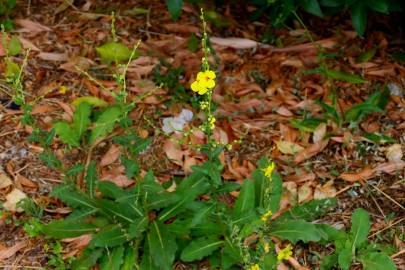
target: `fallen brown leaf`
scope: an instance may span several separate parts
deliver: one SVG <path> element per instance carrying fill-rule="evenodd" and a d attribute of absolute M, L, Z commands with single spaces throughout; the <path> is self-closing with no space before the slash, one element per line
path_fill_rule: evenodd
<path fill-rule="evenodd" d="M 11 180 L 5 173 L 1 173 L 0 171 L 0 189 L 2 189 L 7 187 L 11 185 L 12 185 L 12 181 Z"/>
<path fill-rule="evenodd" d="M 103 156 L 101 159 L 100 164 L 101 167 L 107 166 L 114 163 L 115 162 L 119 159 L 121 152 L 121 148 L 119 145 L 113 144 L 112 144 L 108 150 Z"/>
<path fill-rule="evenodd" d="M 316 155 L 326 148 L 326 147 L 328 144 L 329 140 L 327 139 L 316 142 L 297 154 L 294 160 L 295 163 L 300 163 Z"/>
<path fill-rule="evenodd" d="M 3 260 L 7 259 L 11 257 L 20 250 L 26 246 L 27 246 L 27 242 L 25 241 L 19 241 L 21 242 L 17 242 L 12 246 L 3 250 L 0 250 L 0 261 Z"/>
<path fill-rule="evenodd" d="M 338 177 L 341 179 L 350 182 L 364 181 L 369 179 L 375 176 L 375 170 L 369 167 L 367 167 L 356 173 L 343 173 Z"/>
<path fill-rule="evenodd" d="M 3 205 L 4 209 L 5 209 L 12 212 L 21 212 L 24 210 L 16 206 L 18 203 L 19 202 L 27 197 L 25 193 L 20 190 L 16 188 L 14 188 L 10 193 L 6 195 L 6 201 Z"/>
<path fill-rule="evenodd" d="M 52 30 L 48 27 L 41 24 L 37 22 L 32 21 L 27 19 L 14 19 L 14 22 L 18 25 L 22 27 L 24 29 L 18 29 L 19 31 L 24 32 L 37 32 L 50 31 Z"/>

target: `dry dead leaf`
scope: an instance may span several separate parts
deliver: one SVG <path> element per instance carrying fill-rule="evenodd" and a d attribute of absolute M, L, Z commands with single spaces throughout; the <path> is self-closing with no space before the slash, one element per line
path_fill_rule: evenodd
<path fill-rule="evenodd" d="M 11 180 L 5 173 L 1 173 L 0 171 L 0 189 L 2 189 L 7 187 L 11 185 L 12 185 L 12 181 Z"/>
<path fill-rule="evenodd" d="M 382 172 L 384 172 L 388 174 L 393 174 L 404 168 L 405 168 L 405 162 L 401 160 L 399 161 L 393 162 L 389 162 L 378 164 L 374 169 L 374 171 L 378 174 Z"/>
<path fill-rule="evenodd" d="M 214 37 L 210 37 L 210 42 L 217 45 L 237 49 L 249 49 L 257 47 L 259 43 L 253 40 L 242 38 L 226 38 Z"/>
<path fill-rule="evenodd" d="M 288 154 L 293 155 L 303 150 L 304 150 L 304 148 L 298 144 L 292 142 L 286 141 L 275 141 L 277 148 L 280 152 L 284 154 Z"/>
<path fill-rule="evenodd" d="M 12 246 L 5 249 L 0 250 L 0 261 L 5 260 L 11 257 L 20 250 L 26 246 L 27 246 L 27 242 L 25 241 L 19 241 L 21 242 L 17 242 Z"/>
<path fill-rule="evenodd" d="M 24 29 L 18 29 L 18 31 L 23 32 L 35 32 L 50 31 L 52 30 L 48 27 L 41 24 L 37 22 L 32 21 L 27 19 L 14 19 L 14 22 L 18 25 L 22 27 Z"/>
<path fill-rule="evenodd" d="M 65 53 L 46 52 L 45 52 L 41 52 L 36 56 L 44 60 L 49 61 L 67 61 L 68 59 L 68 55 Z"/>
<path fill-rule="evenodd" d="M 301 203 L 306 202 L 311 200 L 313 196 L 312 185 L 312 183 L 310 182 L 308 182 L 298 188 L 298 203 Z"/>
<path fill-rule="evenodd" d="M 306 148 L 297 154 L 294 160 L 295 163 L 300 163 L 316 155 L 322 151 L 324 149 L 325 149 L 328 144 L 329 140 L 327 139 L 323 140 L 322 140 L 315 143 Z"/>
<path fill-rule="evenodd" d="M 356 173 L 342 173 L 339 177 L 339 178 L 344 180 L 350 182 L 364 181 L 369 179 L 375 176 L 375 170 L 374 170 L 369 167 L 367 167 Z"/>
<path fill-rule="evenodd" d="M 23 186 L 31 188 L 36 188 L 38 187 L 37 183 L 36 183 L 32 181 L 26 177 L 22 175 L 18 174 L 16 176 L 16 181 Z"/>
<path fill-rule="evenodd" d="M 183 166 L 183 158 L 185 154 L 185 153 L 180 147 L 178 144 L 169 139 L 167 139 L 163 147 L 164 150 L 167 156 L 170 160 L 172 162 L 180 166 Z"/>
<path fill-rule="evenodd" d="M 327 129 L 327 127 L 326 123 L 322 123 L 318 125 L 318 126 L 315 130 L 313 134 L 313 142 L 315 143 L 320 141 L 325 137 Z"/>
<path fill-rule="evenodd" d="M 70 245 L 74 246 L 75 249 L 80 249 L 87 246 L 91 240 L 92 239 L 92 235 L 90 234 L 85 234 L 78 237 L 68 238 L 63 239 L 62 242 L 69 243 L 70 243 Z"/>
<path fill-rule="evenodd" d="M 283 106 L 280 107 L 275 111 L 279 114 L 283 116 L 290 117 L 294 115 L 292 112 L 285 107 Z"/>
<path fill-rule="evenodd" d="M 87 58 L 79 56 L 77 56 L 69 59 L 68 62 L 64 63 L 59 66 L 59 69 L 62 69 L 71 72 L 76 73 L 80 73 L 80 71 L 78 69 L 85 71 L 93 65 L 94 65 L 94 62 L 91 60 Z"/>
<path fill-rule="evenodd" d="M 27 198 L 26 194 L 20 190 L 16 188 L 6 195 L 6 201 L 3 205 L 4 209 L 5 209 L 12 212 L 23 212 L 23 209 L 21 208 L 17 208 L 17 203 L 26 198 Z"/>
<path fill-rule="evenodd" d="M 119 145 L 113 144 L 112 144 L 108 150 L 103 156 L 101 159 L 100 164 L 101 167 L 107 166 L 112 164 L 118 160 L 120 156 L 121 152 L 121 148 Z"/>
<path fill-rule="evenodd" d="M 314 193 L 314 199 L 317 200 L 328 198 L 332 198 L 336 196 L 337 191 L 334 185 L 334 181 L 332 180 L 329 181 L 323 185 L 320 184 L 316 186 Z"/>
<path fill-rule="evenodd" d="M 398 162 L 402 161 L 403 154 L 402 150 L 402 146 L 399 144 L 394 144 L 389 147 L 388 148 L 386 152 L 386 156 L 388 160 L 394 162 Z"/>

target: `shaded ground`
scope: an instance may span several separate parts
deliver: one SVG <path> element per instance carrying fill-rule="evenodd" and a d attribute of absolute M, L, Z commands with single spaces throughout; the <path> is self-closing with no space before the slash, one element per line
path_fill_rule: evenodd
<path fill-rule="evenodd" d="M 223 155 L 225 167 L 223 177 L 230 181 L 241 181 L 250 174 L 256 161 L 263 156 L 274 159 L 285 183 L 284 209 L 297 202 L 307 201 L 320 196 L 337 196 L 340 205 L 321 220 L 341 227 L 349 225 L 351 212 L 360 206 L 371 213 L 373 223 L 371 237 L 393 245 L 400 251 L 404 249 L 404 209 L 405 171 L 403 159 L 393 167 L 388 151 L 391 144 L 374 144 L 361 137 L 368 132 L 379 132 L 392 137 L 402 153 L 405 149 L 405 91 L 405 66 L 390 57 L 391 53 L 405 46 L 403 38 L 396 30 L 387 31 L 386 18 L 374 18 L 372 28 L 380 30 L 368 32 L 366 40 L 356 37 L 345 17 L 328 20 L 305 18 L 314 40 L 319 41 L 330 55 L 325 61 L 330 69 L 363 75 L 368 81 L 362 85 L 328 80 L 318 74 L 307 74 L 303 71 L 319 67 L 317 49 L 311 44 L 302 28 L 297 23 L 296 30 L 279 29 L 271 33 L 283 44 L 283 50 L 269 45 L 241 50 L 218 45 L 221 41 L 213 42 L 220 77 L 213 98 L 218 103 L 216 136 L 226 142 L 241 139 L 242 143 Z M 75 70 L 75 65 L 85 70 L 108 88 L 114 89 L 115 84 L 107 66 L 101 64 L 94 49 L 110 39 L 111 11 L 117 10 L 116 27 L 119 40 L 131 47 L 141 38 L 140 52 L 142 56 L 130 65 L 127 77 L 132 100 L 143 94 L 149 94 L 131 114 L 140 135 L 153 137 L 153 145 L 141 156 L 142 169 L 153 169 L 161 181 L 166 181 L 172 176 L 187 173 L 190 165 L 200 162 L 203 157 L 185 145 L 175 151 L 167 143 L 168 139 L 160 130 L 163 117 L 176 115 L 184 107 L 199 112 L 191 106 L 193 101 L 189 86 L 199 69 L 201 52 L 192 53 L 188 48 L 191 33 L 200 33 L 199 10 L 195 7 L 186 4 L 178 23 L 171 20 L 162 1 L 123 1 L 120 5 L 99 1 L 76 1 L 74 6 L 61 10 L 59 1 L 32 1 L 31 6 L 21 2 L 16 15 L 16 33 L 27 46 L 34 44 L 23 78 L 29 101 L 41 96 L 33 111 L 41 128 L 49 129 L 54 119 L 68 119 L 71 112 L 68 104 L 75 98 L 84 95 L 95 95 L 110 101 L 109 96 L 93 82 Z M 26 141 L 30 129 L 19 125 L 18 116 L 21 112 L 10 103 L 8 97 L 0 91 L 0 167 L 13 181 L 13 185 L 0 190 L 0 199 L 5 200 L 13 187 L 18 188 L 46 209 L 44 220 L 61 217 L 65 214 L 63 206 L 47 196 L 53 185 L 63 180 L 60 174 L 47 168 L 38 158 L 41 148 Z M 303 119 L 303 115 L 322 116 L 322 111 L 315 101 L 321 99 L 328 103 L 332 91 L 337 93 L 338 110 L 346 111 L 353 105 L 361 102 L 385 84 L 395 85 L 385 114 L 371 113 L 356 126 L 339 128 L 330 121 L 325 129 L 316 131 L 322 137 L 319 141 L 309 133 L 300 132 L 290 124 L 290 119 Z M 19 250 L 0 263 L 1 268 L 46 266 L 50 255 L 42 248 L 46 241 L 40 238 L 29 238 L 22 229 L 22 221 L 27 219 L 27 214 L 18 213 L 14 215 L 4 214 L 0 219 L 0 250 L 22 242 Z M 260 41 L 268 27 L 262 22 L 249 22 L 247 18 L 241 19 L 242 10 L 227 10 L 225 17 L 231 25 L 225 28 L 218 28 L 209 23 L 209 35 L 222 38 L 239 37 Z M 315 269 L 318 264 L 314 250 L 324 255 L 329 252 L 314 246 L 296 246 L 295 255 L 301 264 Z M 287 155 L 275 141 L 289 142 L 313 150 L 300 155 Z M 176 67 L 182 67 L 183 71 L 171 81 L 158 88 L 157 70 L 164 75 L 171 74 Z M 54 144 L 58 156 L 68 162 L 86 159 L 81 153 L 70 153 L 65 155 L 60 144 Z M 116 159 L 99 170 L 105 175 L 121 175 Z M 112 142 L 106 142 L 95 151 L 93 157 L 100 162 L 112 146 Z M 376 47 L 376 55 L 364 63 L 357 63 L 356 59 L 361 53 Z M 64 254 L 75 255 L 81 247 L 76 243 L 65 244 Z M 150 14 L 135 15 L 130 13 L 133 7 L 150 8 Z M 396 256 L 394 260 L 400 269 L 405 267 L 403 256 Z M 186 87 L 185 94 L 174 93 L 178 82 Z M 169 158 L 174 152 L 182 159 L 172 163 Z M 162 59 L 172 67 L 156 67 Z M 64 95 L 60 90 L 61 85 L 69 90 Z M 193 125 L 198 126 L 200 121 L 197 114 Z M 338 28 L 333 26 L 336 21 L 343 22 Z M 23 57 L 19 56 L 15 59 L 21 62 Z"/>

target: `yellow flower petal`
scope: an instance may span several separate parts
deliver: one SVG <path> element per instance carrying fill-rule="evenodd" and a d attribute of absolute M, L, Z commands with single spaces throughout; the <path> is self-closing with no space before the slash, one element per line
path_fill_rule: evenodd
<path fill-rule="evenodd" d="M 198 94 L 203 95 L 208 91 L 208 88 L 202 87 L 201 87 L 198 92 Z"/>
<path fill-rule="evenodd" d="M 198 82 L 196 81 L 194 81 L 191 85 L 191 89 L 195 92 L 199 92 L 200 90 L 200 86 Z"/>
<path fill-rule="evenodd" d="M 197 81 L 199 81 L 204 80 L 206 76 L 205 76 L 204 72 L 200 72 L 202 71 L 198 72 L 197 77 Z"/>
<path fill-rule="evenodd" d="M 215 81 L 213 80 L 207 80 L 205 84 L 207 88 L 214 88 L 215 86 Z"/>
<path fill-rule="evenodd" d="M 207 78 L 212 79 L 212 80 L 216 78 L 216 74 L 212 71 L 210 70 L 208 70 L 204 72 L 204 74 Z"/>

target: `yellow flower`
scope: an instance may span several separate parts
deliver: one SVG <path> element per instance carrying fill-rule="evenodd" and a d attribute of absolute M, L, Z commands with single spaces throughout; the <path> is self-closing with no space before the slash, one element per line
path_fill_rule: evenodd
<path fill-rule="evenodd" d="M 68 90 L 69 89 L 65 86 L 60 86 L 59 89 L 59 93 L 61 94 L 65 94 Z"/>
<path fill-rule="evenodd" d="M 203 72 L 202 71 L 198 72 L 196 80 L 191 84 L 191 88 L 194 92 L 198 92 L 198 94 L 203 95 L 209 90 L 215 87 L 215 80 L 216 76 L 214 72 L 210 70 L 207 70 Z"/>
<path fill-rule="evenodd" d="M 271 178 L 272 173 L 275 168 L 275 164 L 276 163 L 272 162 L 265 168 L 261 170 L 263 171 L 265 176 L 269 178 Z"/>
<path fill-rule="evenodd" d="M 214 116 L 210 116 L 209 115 L 208 120 L 210 127 L 210 129 L 214 129 L 215 128 L 215 124 L 216 120 Z"/>
<path fill-rule="evenodd" d="M 289 243 L 284 249 L 280 250 L 277 256 L 278 261 L 286 260 L 291 257 L 292 253 L 292 247 Z"/>
<path fill-rule="evenodd" d="M 258 264 L 253 264 L 255 265 L 250 266 L 249 270 L 260 270 L 260 268 Z"/>
<path fill-rule="evenodd" d="M 264 249 L 265 253 L 268 253 L 270 250 L 269 242 L 268 244 L 267 241 L 264 245 Z"/>
<path fill-rule="evenodd" d="M 270 210 L 264 214 L 261 218 L 261 220 L 265 222 L 265 220 L 266 222 L 268 218 L 272 216 L 272 211 Z"/>

